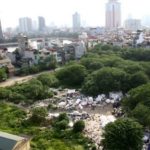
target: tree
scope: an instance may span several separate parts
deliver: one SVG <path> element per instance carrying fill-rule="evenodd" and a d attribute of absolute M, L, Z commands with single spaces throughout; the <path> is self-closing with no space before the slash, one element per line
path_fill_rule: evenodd
<path fill-rule="evenodd" d="M 131 88 L 135 88 L 143 84 L 146 84 L 149 80 L 148 76 L 143 72 L 138 72 L 136 73 L 132 75 L 131 74 L 130 84 Z"/>
<path fill-rule="evenodd" d="M 49 87 L 56 87 L 60 84 L 59 83 L 58 79 L 55 77 L 56 76 L 49 73 L 47 73 L 39 75 L 37 79 L 42 82 L 43 85 L 47 85 Z"/>
<path fill-rule="evenodd" d="M 131 90 L 132 91 L 129 91 L 127 95 L 128 95 L 125 99 L 124 97 L 123 103 L 123 107 L 124 105 L 125 110 L 132 111 L 137 105 L 141 103 L 142 104 L 150 108 L 150 83 L 149 83 L 142 85 L 136 88 Z"/>
<path fill-rule="evenodd" d="M 123 65 L 122 67 L 126 72 L 130 74 L 134 74 L 138 72 L 145 70 L 144 69 L 138 62 L 128 61 L 126 61 Z"/>
<path fill-rule="evenodd" d="M 1 68 L 0 71 L 0 82 L 1 82 L 7 79 L 7 77 L 6 70 L 3 68 Z"/>
<path fill-rule="evenodd" d="M 129 116 L 134 118 L 141 124 L 145 127 L 149 127 L 150 129 L 150 111 L 149 107 L 146 106 L 142 104 L 138 104 L 135 108 L 131 113 Z"/>
<path fill-rule="evenodd" d="M 22 85 L 21 91 L 28 99 L 37 100 L 44 99 L 49 97 L 49 89 L 48 87 L 43 85 L 40 81 L 36 79 L 32 79 L 32 80 Z"/>
<path fill-rule="evenodd" d="M 143 127 L 149 127 L 150 125 L 150 83 L 146 83 L 148 84 L 143 85 L 131 90 L 132 91 L 129 91 L 127 95 L 129 96 L 125 97 L 122 103 L 122 105 L 124 109 L 128 115 L 128 116 L 133 117 L 143 125 L 145 126 Z"/>
<path fill-rule="evenodd" d="M 84 66 L 76 64 L 77 65 L 73 65 L 67 66 L 62 69 L 60 69 L 57 73 L 56 71 L 56 76 L 60 81 L 63 85 L 70 86 L 80 86 L 83 82 L 86 75 L 86 70 Z"/>
<path fill-rule="evenodd" d="M 54 55 L 51 55 L 45 59 L 44 62 L 46 69 L 55 69 L 57 65 L 57 63 L 56 59 Z"/>
<path fill-rule="evenodd" d="M 81 60 L 81 64 L 85 66 L 86 68 L 87 69 L 91 71 L 94 71 L 100 69 L 104 66 L 101 62 L 100 59 L 96 58 L 84 58 Z"/>
<path fill-rule="evenodd" d="M 29 67 L 29 72 L 32 74 L 38 73 L 40 71 L 38 66 L 32 65 L 34 66 Z"/>
<path fill-rule="evenodd" d="M 105 51 L 108 50 L 112 49 L 111 48 L 111 46 L 109 45 L 104 45 L 100 47 L 102 48 L 101 49 Z"/>
<path fill-rule="evenodd" d="M 73 130 L 75 133 L 82 132 L 84 130 L 85 126 L 85 125 L 84 121 L 80 120 L 76 122 L 75 122 L 73 126 Z"/>
<path fill-rule="evenodd" d="M 142 126 L 138 123 L 130 119 L 119 119 L 113 123 L 110 123 L 105 127 L 103 135 L 102 135 L 104 139 L 102 140 L 102 144 L 104 148 L 104 150 L 141 150 L 143 145 L 143 140 L 142 142 L 143 135 L 143 131 Z"/>
<path fill-rule="evenodd" d="M 30 119 L 31 122 L 36 124 L 40 124 L 44 122 L 47 115 L 47 110 L 45 108 L 41 107 L 39 108 L 34 108 L 32 111 L 32 115 Z"/>
<path fill-rule="evenodd" d="M 29 66 L 23 66 L 19 69 L 18 74 L 21 75 L 28 75 L 30 72 Z"/>
<path fill-rule="evenodd" d="M 123 90 L 126 88 L 122 85 L 126 85 L 123 83 L 127 82 L 128 83 L 127 79 L 127 74 L 123 71 L 121 69 L 106 67 L 105 67 L 101 69 L 92 73 L 92 74 L 87 77 L 83 85 L 82 90 L 85 94 L 96 96 L 101 93 L 107 93 L 113 91 L 118 91 Z"/>
<path fill-rule="evenodd" d="M 122 55 L 123 58 L 128 59 L 139 61 L 150 61 L 150 49 L 143 49 L 137 48 L 139 49 L 129 49 L 125 51 Z"/>

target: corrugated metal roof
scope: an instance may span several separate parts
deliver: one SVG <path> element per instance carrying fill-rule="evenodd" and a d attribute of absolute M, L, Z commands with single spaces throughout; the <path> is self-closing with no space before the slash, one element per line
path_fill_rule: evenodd
<path fill-rule="evenodd" d="M 17 143 L 17 142 L 22 140 L 25 138 L 14 135 L 3 132 L 0 131 L 0 150 L 12 150 Z"/>
<path fill-rule="evenodd" d="M 19 136 L 7 133 L 3 132 L 0 131 L 0 137 L 3 138 L 7 138 L 11 140 L 19 141 L 25 139 L 23 137 L 19 137 Z"/>

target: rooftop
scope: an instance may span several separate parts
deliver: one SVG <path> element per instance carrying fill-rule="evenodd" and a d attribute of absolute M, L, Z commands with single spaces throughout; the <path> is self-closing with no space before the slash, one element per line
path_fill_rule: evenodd
<path fill-rule="evenodd" d="M 19 136 L 7 133 L 3 132 L 0 131 L 0 138 L 7 138 L 11 140 L 19 141 L 25 139 L 23 137 L 19 137 Z"/>
<path fill-rule="evenodd" d="M 18 142 L 19 141 L 23 141 L 25 138 L 10 134 L 3 132 L 0 131 L 0 150 L 12 150 Z"/>

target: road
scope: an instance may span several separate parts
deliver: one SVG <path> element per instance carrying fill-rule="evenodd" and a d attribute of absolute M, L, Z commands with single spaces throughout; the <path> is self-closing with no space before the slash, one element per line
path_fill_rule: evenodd
<path fill-rule="evenodd" d="M 17 83 L 21 83 L 26 82 L 32 79 L 37 77 L 39 75 L 45 73 L 50 73 L 55 71 L 52 70 L 50 71 L 46 71 L 42 72 L 32 75 L 25 76 L 23 77 L 12 77 L 3 82 L 0 83 L 0 87 L 6 87 L 11 86 Z"/>

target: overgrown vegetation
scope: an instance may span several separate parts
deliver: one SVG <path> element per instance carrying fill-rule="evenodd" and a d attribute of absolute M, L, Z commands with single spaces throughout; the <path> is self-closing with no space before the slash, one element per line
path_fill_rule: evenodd
<path fill-rule="evenodd" d="M 16 75 L 26 75 L 38 73 L 42 71 L 48 70 L 52 70 L 56 68 L 57 66 L 56 58 L 55 57 L 51 55 L 51 56 L 48 57 L 44 59 L 38 60 L 40 61 L 36 60 L 38 61 L 37 64 L 31 65 L 27 64 L 21 65 L 21 67 L 16 73 Z"/>
<path fill-rule="evenodd" d="M 0 88 L 0 100 L 4 100 L 9 101 L 15 103 L 25 103 L 29 104 L 34 102 L 35 101 L 36 101 L 52 97 L 53 96 L 53 92 L 50 91 L 48 87 L 43 84 L 39 80 L 33 79 L 25 83 L 21 84 L 17 84 L 13 86 L 5 88 Z"/>
<path fill-rule="evenodd" d="M 38 78 L 19 85 L 18 84 L 11 87 L 4 88 L 0 88 L 0 100 L 6 101 L 10 101 L 14 103 L 24 103 L 29 104 L 46 98 L 50 98 L 54 94 L 49 89 L 53 87 L 65 87 L 80 88 L 83 93 L 87 95 L 96 97 L 99 94 L 103 93 L 107 94 L 113 91 L 122 91 L 126 95 L 122 103 L 123 109 L 128 117 L 132 118 L 133 120 L 124 119 L 116 121 L 117 122 L 108 125 L 105 129 L 103 145 L 107 150 L 116 149 L 129 149 L 125 146 L 130 146 L 130 149 L 141 149 L 142 143 L 141 141 L 142 137 L 142 128 L 136 121 L 138 122 L 146 128 L 150 128 L 150 85 L 149 81 L 150 77 L 150 49 L 132 49 L 124 48 L 108 45 L 97 45 L 94 49 L 87 53 L 80 61 L 76 62 L 75 61 L 67 64 L 61 69 L 52 74 L 48 73 L 40 75 Z M 45 120 L 45 118 L 47 111 L 43 109 L 37 109 L 33 110 L 32 115 L 29 120 L 26 120 L 26 113 L 23 111 L 14 107 L 3 104 L 1 104 L 0 114 L 2 117 L 2 121 L 0 124 L 0 129 L 16 133 L 25 133 L 29 135 L 33 135 L 32 148 L 36 150 L 48 150 L 46 149 L 55 150 L 77 150 L 88 149 L 89 141 L 80 133 L 84 128 L 84 124 L 81 120 L 74 125 L 73 130 L 68 127 L 69 120 L 66 114 L 62 114 L 51 122 Z M 44 123 L 47 129 L 40 130 Z M 132 129 L 132 132 L 127 132 Z"/>
<path fill-rule="evenodd" d="M 60 128 L 56 125 L 60 122 L 67 119 L 68 118 L 66 114 L 61 114 L 58 119 L 53 121 L 53 126 L 55 127 L 50 127 L 51 123 L 51 121 L 47 121 L 45 120 L 46 110 L 42 108 L 34 109 L 32 113 L 31 117 L 28 117 L 26 112 L 14 106 L 5 103 L 0 103 L 0 116 L 1 114 L 0 130 L 14 134 L 22 135 L 22 133 L 27 135 L 31 137 L 32 138 L 31 145 L 32 149 L 35 150 L 80 150 L 89 149 L 89 148 L 92 144 L 92 142 L 86 138 L 85 138 L 81 132 L 77 134 L 73 132 L 71 128 L 67 127 L 69 122 L 67 120 L 67 125 L 65 129 Z M 33 119 L 35 121 L 42 122 L 42 124 L 37 124 L 33 123 Z M 45 127 L 42 130 L 41 127 Z"/>
<path fill-rule="evenodd" d="M 7 79 L 7 75 L 6 70 L 5 68 L 0 68 L 0 82 L 5 81 Z"/>

